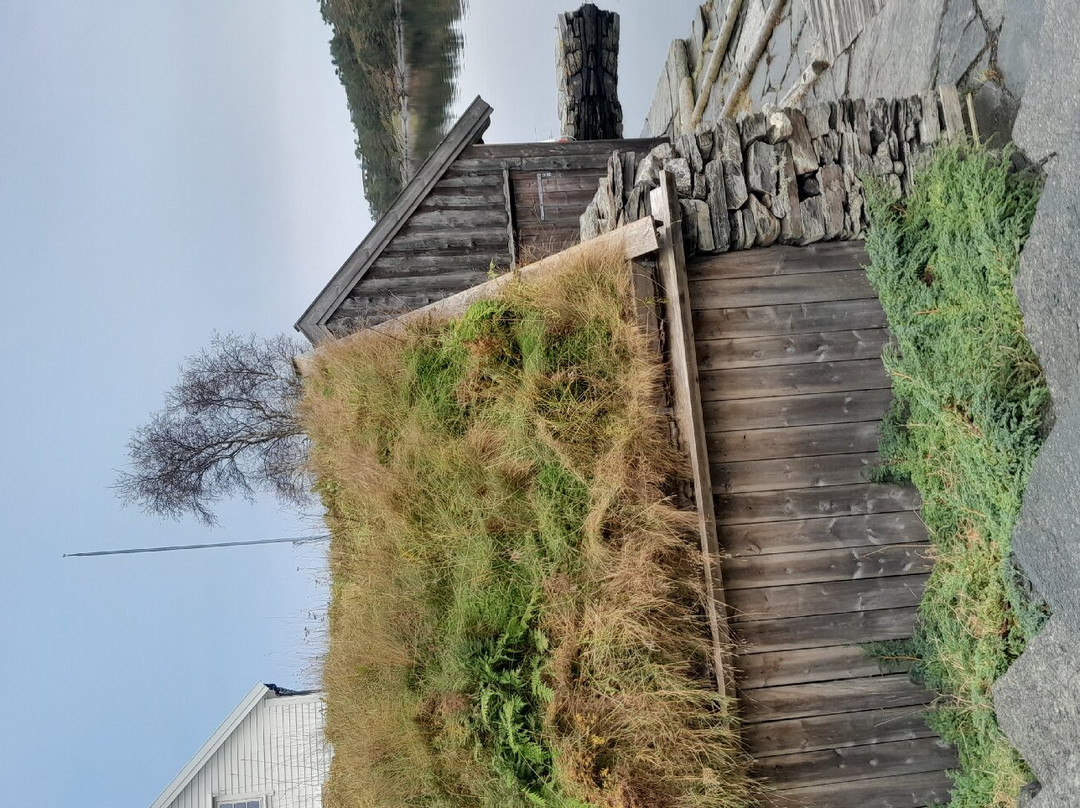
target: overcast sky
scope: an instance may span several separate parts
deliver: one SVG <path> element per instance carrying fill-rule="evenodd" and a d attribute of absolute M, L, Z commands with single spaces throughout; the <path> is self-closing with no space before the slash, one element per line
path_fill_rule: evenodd
<path fill-rule="evenodd" d="M 168 524 L 117 504 L 109 489 L 131 431 L 158 407 L 183 358 L 205 346 L 213 330 L 274 334 L 288 329 L 370 227 L 343 89 L 334 74 L 317 0 L 0 0 L 0 248 L 9 339 L 2 409 L 6 436 L 1 488 L 5 513 L 0 599 L 5 726 L 0 743 L 0 804 L 16 806 L 148 806 L 257 680 L 296 688 L 317 685 L 326 578 L 321 548 L 284 546 L 130 557 L 60 560 L 63 551 L 309 534 L 321 530 L 318 513 L 296 514 L 270 503 L 226 505 L 218 528 L 210 532 L 193 521 Z M 543 139 L 556 135 L 553 17 L 573 4 L 519 0 L 471 0 L 457 112 L 479 93 L 495 107 L 488 143 Z M 628 136 L 638 136 L 670 40 L 688 34 L 695 3 L 606 0 L 601 6 L 622 13 L 621 92 Z"/>

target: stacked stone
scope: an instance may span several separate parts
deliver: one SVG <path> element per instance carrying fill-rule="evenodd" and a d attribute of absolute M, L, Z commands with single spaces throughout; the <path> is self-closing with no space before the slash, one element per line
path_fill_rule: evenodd
<path fill-rule="evenodd" d="M 867 222 L 862 177 L 880 176 L 898 197 L 908 189 L 909 178 L 941 135 L 941 118 L 935 97 L 888 101 L 847 100 L 819 104 L 806 110 L 773 108 L 733 121 L 724 119 L 655 147 L 637 168 L 632 183 L 623 181 L 619 195 L 613 184 L 603 182 L 581 221 L 584 239 L 646 215 L 649 191 L 657 185 L 659 172 L 664 168 L 673 174 L 684 213 L 683 220 L 687 246 L 691 251 L 714 252 L 769 246 L 775 243 L 803 245 L 823 240 L 861 238 Z"/>
<path fill-rule="evenodd" d="M 594 4 L 585 4 L 576 11 L 557 15 L 558 32 L 556 39 L 556 69 L 558 96 L 558 111 L 562 137 L 580 140 L 616 139 L 622 137 L 622 109 L 617 92 L 617 70 L 620 26 L 618 13 L 599 10 Z"/>

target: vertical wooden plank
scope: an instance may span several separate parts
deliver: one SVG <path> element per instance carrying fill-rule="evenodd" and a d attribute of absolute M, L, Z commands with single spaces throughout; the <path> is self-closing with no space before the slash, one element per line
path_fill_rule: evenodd
<path fill-rule="evenodd" d="M 517 255 L 515 239 L 515 226 L 513 212 L 513 199 L 511 189 L 510 171 L 505 167 L 502 171 L 504 201 L 507 220 L 507 233 L 508 245 L 511 267 L 517 267 Z"/>
<path fill-rule="evenodd" d="M 673 176 L 667 171 L 661 171 L 659 187 L 650 193 L 652 214 L 660 223 L 658 259 L 660 282 L 666 301 L 667 342 L 671 365 L 674 410 L 682 447 L 689 455 L 694 485 L 704 571 L 706 603 L 714 645 L 714 664 L 718 688 L 727 695 L 734 697 L 733 667 L 727 658 L 729 645 L 728 617 L 721 574 L 712 489 L 701 402 L 681 225 L 682 211 L 677 195 Z"/>
<path fill-rule="evenodd" d="M 659 336 L 659 327 L 656 309 L 657 293 L 654 268 L 649 264 L 640 260 L 631 260 L 632 279 L 636 306 L 636 314 L 637 320 L 647 338 L 650 350 L 657 356 L 661 356 L 661 348 Z"/>
<path fill-rule="evenodd" d="M 941 85 L 938 89 L 944 115 L 947 136 L 950 141 L 964 138 L 966 134 L 961 103 L 958 91 L 955 86 Z"/>

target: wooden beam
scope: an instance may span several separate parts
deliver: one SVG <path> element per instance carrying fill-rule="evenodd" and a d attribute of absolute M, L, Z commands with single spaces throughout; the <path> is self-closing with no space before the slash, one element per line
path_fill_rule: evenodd
<path fill-rule="evenodd" d="M 746 724 L 864 711 L 884 707 L 905 707 L 929 704 L 935 695 L 912 681 L 907 673 L 899 673 L 835 681 L 776 686 L 742 690 L 744 709 L 742 720 Z"/>
<path fill-rule="evenodd" d="M 937 738 L 922 738 L 851 747 L 802 752 L 765 758 L 755 768 L 755 773 L 777 788 L 789 789 L 797 787 L 847 783 L 856 780 L 873 779 L 894 774 L 910 775 L 958 768 L 956 751 Z M 874 790 L 871 797 L 876 798 L 880 795 Z M 832 795 L 826 792 L 826 799 Z"/>
<path fill-rule="evenodd" d="M 744 731 L 745 744 L 755 758 L 839 748 L 844 748 L 935 736 L 934 732 L 927 726 L 921 705 L 870 710 L 866 711 L 777 721 L 747 726 Z M 794 802 L 793 806 L 809 804 Z"/>
<path fill-rule="evenodd" d="M 753 683 L 757 687 L 765 687 L 858 678 L 880 675 L 888 672 L 877 659 L 872 657 L 858 645 L 838 645 L 816 648 L 743 655 L 738 661 L 741 681 Z M 906 670 L 910 665 L 905 662 L 895 661 L 891 665 Z"/>
<path fill-rule="evenodd" d="M 887 328 L 887 319 L 878 299 L 868 298 L 854 301 L 825 301 L 814 303 L 800 303 L 740 308 L 696 309 L 694 313 L 695 328 L 699 339 L 708 339 L 718 335 L 728 338 L 764 337 L 852 329 Z"/>
<path fill-rule="evenodd" d="M 926 530 L 920 515 L 914 511 L 894 511 L 885 513 L 861 514 L 824 518 L 814 518 L 755 523 L 727 527 L 724 532 L 726 550 L 732 557 L 752 556 L 822 549 L 832 549 L 872 545 L 919 544 L 927 540 Z"/>
<path fill-rule="evenodd" d="M 714 665 L 718 688 L 729 696 L 734 694 L 733 668 L 729 656 L 730 639 L 727 608 L 725 604 L 711 480 L 698 378 L 694 335 L 681 227 L 682 209 L 678 199 L 673 176 L 668 171 L 661 171 L 658 187 L 650 194 L 651 210 L 660 223 L 660 244 L 658 255 L 660 282 L 666 301 L 667 342 L 670 355 L 674 410 L 682 447 L 689 455 L 694 486 L 703 564 L 706 603 L 714 645 Z"/>
<path fill-rule="evenodd" d="M 509 169 L 502 170 L 503 184 L 503 192 L 507 225 L 507 237 L 511 266 L 516 268 L 517 264 L 517 253 L 515 239 L 515 231 L 513 211 L 513 201 Z"/>
<path fill-rule="evenodd" d="M 880 419 L 893 401 L 891 387 L 886 386 L 875 390 L 828 392 L 805 395 L 795 392 L 764 398 L 750 398 L 738 401 L 717 401 L 704 403 L 707 423 L 716 431 L 745 430 L 859 422 Z"/>
<path fill-rule="evenodd" d="M 766 13 L 752 49 L 745 63 L 741 67 L 720 113 L 721 117 L 734 117 L 738 109 L 742 97 L 750 83 L 767 45 L 788 1 L 786 0 L 773 0 Z"/>

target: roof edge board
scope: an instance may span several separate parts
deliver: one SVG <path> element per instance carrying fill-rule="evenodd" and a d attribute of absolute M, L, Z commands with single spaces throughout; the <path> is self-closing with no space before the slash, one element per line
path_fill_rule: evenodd
<path fill-rule="evenodd" d="M 274 692 L 261 682 L 254 686 L 240 703 L 187 763 L 179 773 L 152 804 L 149 808 L 164 808 L 173 802 L 194 777 L 206 764 L 210 758 L 254 708 L 269 694 Z"/>
<path fill-rule="evenodd" d="M 313 343 L 331 335 L 325 324 L 330 314 L 348 294 L 430 192 L 449 166 L 467 146 L 477 142 L 490 123 L 493 108 L 478 95 L 440 143 L 419 168 L 414 176 L 405 186 L 387 212 L 380 218 L 329 282 L 306 309 L 294 326 Z"/>

